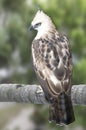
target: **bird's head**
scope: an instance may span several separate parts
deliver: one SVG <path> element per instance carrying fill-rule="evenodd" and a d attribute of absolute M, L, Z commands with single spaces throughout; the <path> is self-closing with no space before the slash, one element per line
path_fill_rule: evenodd
<path fill-rule="evenodd" d="M 43 35 L 46 31 L 47 33 L 49 29 L 50 30 L 51 27 L 55 28 L 55 26 L 54 26 L 50 17 L 42 11 L 38 10 L 31 24 L 30 30 L 37 30 L 40 35 Z"/>
<path fill-rule="evenodd" d="M 31 28 L 29 29 L 34 30 L 32 29 L 37 30 L 44 28 L 45 28 L 45 27 L 49 22 L 50 19 L 43 11 L 39 10 L 38 10 L 31 24 Z"/>

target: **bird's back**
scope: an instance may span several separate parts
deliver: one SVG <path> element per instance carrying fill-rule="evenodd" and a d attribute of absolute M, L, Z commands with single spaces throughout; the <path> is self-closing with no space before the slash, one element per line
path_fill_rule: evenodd
<path fill-rule="evenodd" d="M 45 38 L 41 38 L 37 40 L 33 40 L 32 49 L 33 64 L 35 69 L 36 74 L 42 79 L 44 80 L 45 79 L 49 82 L 50 88 L 52 87 L 53 89 L 52 85 L 53 85 L 56 92 L 58 93 L 62 91 L 69 92 L 70 94 L 71 84 L 72 67 L 72 57 L 70 49 L 70 46 L 68 41 L 66 37 L 61 35 L 59 35 L 55 33 L 55 35 L 50 39 L 46 36 Z M 55 80 L 56 78 L 57 82 L 53 80 Z"/>

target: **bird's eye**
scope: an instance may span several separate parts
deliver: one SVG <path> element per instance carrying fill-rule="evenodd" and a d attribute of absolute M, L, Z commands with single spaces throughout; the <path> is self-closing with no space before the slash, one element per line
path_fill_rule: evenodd
<path fill-rule="evenodd" d="M 41 25 L 41 22 L 40 22 L 35 25 L 37 26 Z"/>
<path fill-rule="evenodd" d="M 40 22 L 36 24 L 35 25 L 36 28 L 41 25 L 41 22 Z"/>

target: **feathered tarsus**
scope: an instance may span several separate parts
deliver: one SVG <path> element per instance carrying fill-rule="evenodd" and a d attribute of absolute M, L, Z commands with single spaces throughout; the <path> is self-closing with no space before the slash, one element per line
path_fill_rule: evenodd
<path fill-rule="evenodd" d="M 72 67 L 72 57 L 70 49 L 70 45 L 66 37 L 60 34 L 59 34 L 51 20 L 49 16 L 48 16 L 42 11 L 38 11 L 35 16 L 31 24 L 31 29 L 34 29 L 38 31 L 38 32 L 35 38 L 32 43 L 32 52 L 33 66 L 40 83 L 44 91 L 46 99 L 50 102 L 49 113 L 49 121 L 53 121 L 61 125 L 66 124 L 66 125 L 71 123 L 75 120 L 73 110 L 71 99 L 71 94 L 70 96 L 71 89 L 71 85 Z"/>

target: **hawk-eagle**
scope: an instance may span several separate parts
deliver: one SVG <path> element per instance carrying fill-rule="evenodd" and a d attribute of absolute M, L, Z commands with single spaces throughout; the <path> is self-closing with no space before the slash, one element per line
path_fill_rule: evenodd
<path fill-rule="evenodd" d="M 32 52 L 33 66 L 39 81 L 43 89 L 46 98 L 50 104 L 49 111 L 49 121 L 53 121 L 57 123 L 58 124 L 62 125 L 66 124 L 66 125 L 71 123 L 75 120 L 73 110 L 71 99 L 71 84 L 72 66 L 72 57 L 70 49 L 70 45 L 67 38 L 63 35 L 58 32 L 51 19 L 51 18 L 42 11 L 38 10 L 31 24 L 31 30 L 37 30 L 37 34 L 35 38 L 32 43 Z"/>

